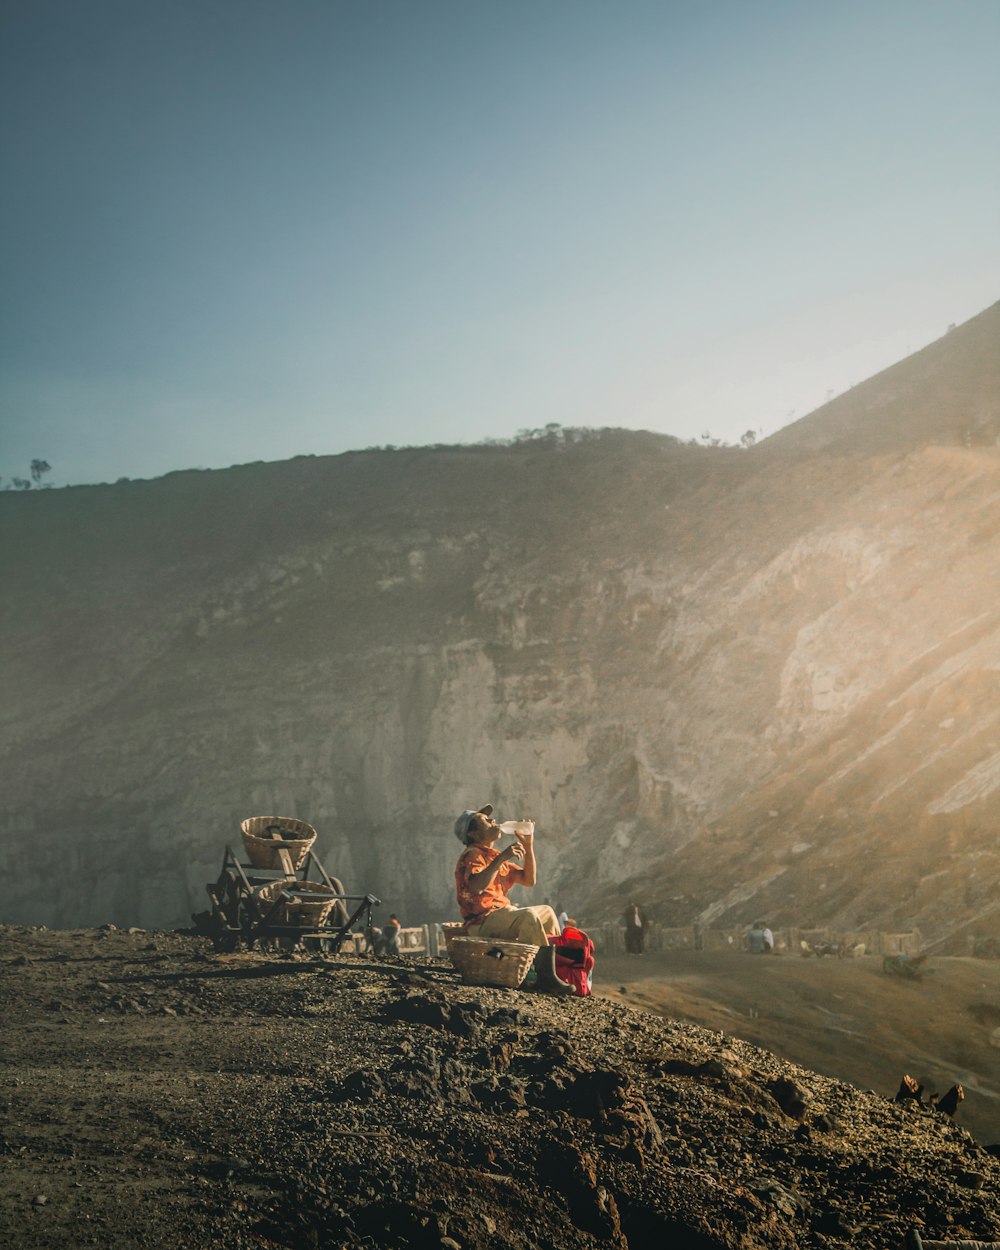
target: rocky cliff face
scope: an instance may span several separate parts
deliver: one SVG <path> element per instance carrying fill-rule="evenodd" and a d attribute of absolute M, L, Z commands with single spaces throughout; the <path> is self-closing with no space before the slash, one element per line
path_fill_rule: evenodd
<path fill-rule="evenodd" d="M 618 910 L 627 892 L 639 892 L 666 923 L 741 921 L 762 910 L 775 922 L 918 924 L 931 939 L 1000 929 L 1000 858 L 995 815 L 1000 776 L 1000 304 L 930 347 L 751 451 L 689 447 L 664 437 L 620 431 L 556 434 L 512 446 L 379 451 L 171 475 L 155 481 L 1 496 L 5 696 L 0 715 L 9 873 L 0 920 L 58 925 L 186 923 L 245 815 L 276 813 L 311 821 L 326 868 L 413 921 L 450 916 L 454 815 L 489 798 L 505 813 L 537 819 L 542 896 L 595 920 Z"/>

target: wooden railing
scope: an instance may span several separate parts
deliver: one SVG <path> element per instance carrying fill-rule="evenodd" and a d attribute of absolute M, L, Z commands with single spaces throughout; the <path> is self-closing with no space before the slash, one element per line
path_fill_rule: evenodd
<path fill-rule="evenodd" d="M 399 939 L 399 947 L 401 955 L 432 954 L 433 931 L 441 926 L 429 925 L 400 928 Z M 357 931 L 348 934 L 340 950 L 348 953 L 362 954 L 367 952 L 368 944 L 364 932 Z"/>
<path fill-rule="evenodd" d="M 824 956 L 856 957 L 862 955 L 917 955 L 921 949 L 921 932 L 916 929 L 904 932 L 877 930 L 848 931 L 825 927 L 792 926 L 772 929 L 776 953 L 795 956 Z M 711 928 L 697 925 L 674 927 L 651 923 L 646 926 L 644 948 L 649 951 L 691 950 L 742 952 L 745 948 L 747 927 Z M 446 951 L 442 925 L 432 924 L 403 928 L 400 932 L 400 949 L 402 954 L 444 955 Z M 625 930 L 623 925 L 611 923 L 585 927 L 599 952 L 610 953 L 625 952 Z M 358 952 L 365 948 L 362 934 L 354 934 Z"/>
<path fill-rule="evenodd" d="M 865 954 L 873 955 L 918 954 L 921 948 L 921 931 L 896 932 L 879 930 L 839 930 L 829 926 L 821 927 L 792 926 L 772 929 L 776 953 L 791 955 L 838 955 L 842 957 L 855 957 Z M 644 949 L 652 951 L 687 950 L 721 951 L 729 949 L 739 953 L 745 949 L 748 926 L 713 928 L 698 925 L 670 927 L 654 923 L 647 924 L 644 934 Z M 598 952 L 625 952 L 625 927 L 614 922 L 587 928 Z"/>

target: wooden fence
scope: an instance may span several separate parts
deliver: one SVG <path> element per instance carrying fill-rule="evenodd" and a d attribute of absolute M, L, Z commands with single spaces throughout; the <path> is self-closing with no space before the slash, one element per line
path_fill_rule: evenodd
<path fill-rule="evenodd" d="M 876 930 L 845 931 L 827 927 L 794 926 L 774 929 L 775 953 L 797 955 L 834 955 L 854 957 L 866 954 L 872 955 L 918 954 L 921 947 L 921 931 L 895 932 Z M 679 927 L 667 927 L 654 922 L 646 925 L 644 949 L 651 951 L 692 950 L 741 952 L 745 949 L 748 926 L 713 928 L 696 925 Z M 609 953 L 625 952 L 625 927 L 612 922 L 587 929 L 597 950 Z"/>
<path fill-rule="evenodd" d="M 401 955 L 428 954 L 437 954 L 436 948 L 432 949 L 434 941 L 434 931 L 441 928 L 436 925 L 422 925 L 399 929 L 399 946 Z M 347 934 L 341 946 L 341 951 L 347 953 L 362 954 L 367 952 L 368 944 L 364 932 L 357 931 Z M 443 954 L 443 939 L 441 945 Z"/>
<path fill-rule="evenodd" d="M 921 947 L 921 931 L 895 932 L 876 930 L 845 931 L 826 927 L 804 927 L 774 928 L 775 953 L 812 956 L 818 954 L 854 957 L 865 955 L 919 954 Z M 649 951 L 744 951 L 748 927 L 712 928 L 695 925 L 672 928 L 651 922 L 646 928 L 645 949 Z M 442 926 L 437 924 L 401 928 L 399 938 L 400 952 L 404 955 L 444 955 L 446 951 Z M 625 928 L 619 924 L 611 922 L 586 929 L 600 953 L 625 952 Z M 349 934 L 342 949 L 361 954 L 367 949 L 363 933 Z"/>

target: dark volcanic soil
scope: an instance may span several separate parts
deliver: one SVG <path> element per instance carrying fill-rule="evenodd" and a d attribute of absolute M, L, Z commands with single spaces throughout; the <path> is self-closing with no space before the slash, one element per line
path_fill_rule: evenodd
<path fill-rule="evenodd" d="M 532 993 L 465 987 L 444 961 L 376 963 L 359 958 L 256 953 L 215 956 L 203 940 L 177 934 L 0 928 L 5 1114 L 1 1143 L 0 1244 L 24 1250 L 59 1247 L 305 1250 L 359 1246 L 483 1250 L 669 1246 L 679 1250 L 810 1250 L 817 1247 L 897 1250 L 911 1225 L 936 1238 L 1000 1239 L 1000 1164 L 966 1130 L 939 1113 L 894 1103 L 795 1066 L 724 1034 L 639 1013 L 604 999 L 555 1001 Z"/>

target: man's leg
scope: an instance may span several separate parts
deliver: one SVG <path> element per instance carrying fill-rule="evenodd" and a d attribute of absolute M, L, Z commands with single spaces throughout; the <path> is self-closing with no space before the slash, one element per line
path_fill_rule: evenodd
<path fill-rule="evenodd" d="M 491 912 L 475 931 L 475 936 L 525 943 L 542 947 L 548 945 L 548 936 L 557 936 L 560 932 L 558 921 L 552 908 L 544 905 L 522 908 L 511 905 Z"/>
<path fill-rule="evenodd" d="M 555 969 L 555 948 L 548 943 L 549 936 L 558 936 L 561 931 L 553 908 L 543 905 L 519 909 L 512 905 L 492 912 L 477 929 L 477 936 L 525 943 L 539 947 L 534 965 L 538 978 L 537 987 L 544 992 L 560 995 L 572 995 L 574 989 L 558 978 Z"/>

